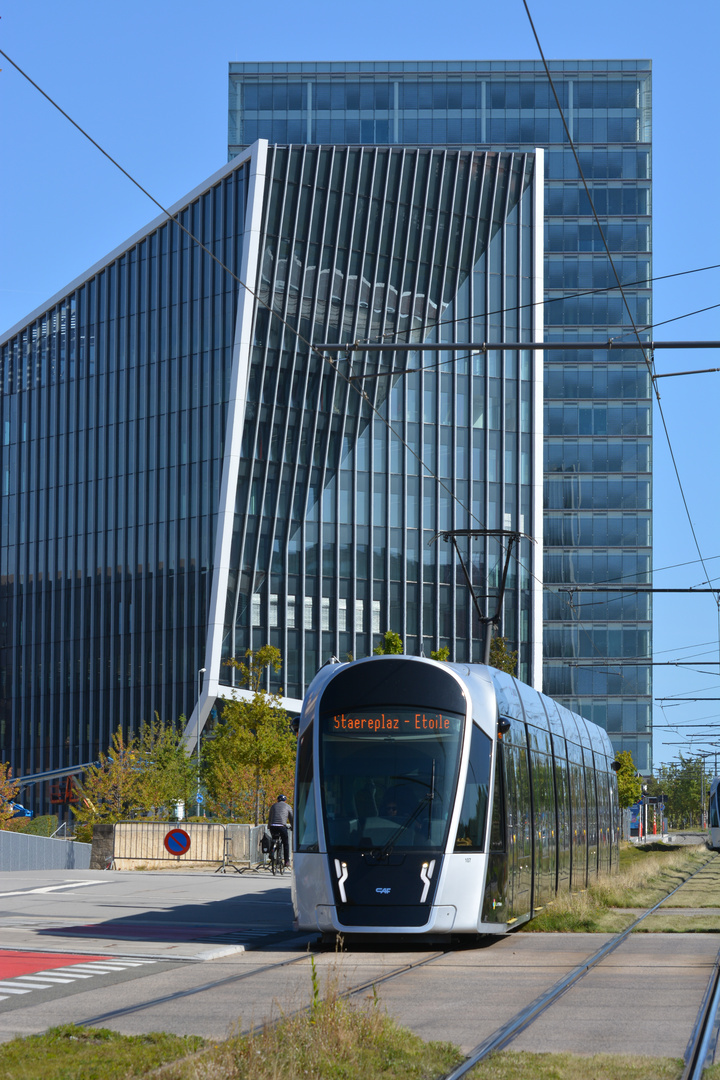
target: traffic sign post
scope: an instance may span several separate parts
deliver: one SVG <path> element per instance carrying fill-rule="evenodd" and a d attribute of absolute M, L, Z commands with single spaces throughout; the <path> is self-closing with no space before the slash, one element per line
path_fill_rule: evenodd
<path fill-rule="evenodd" d="M 187 853 L 191 845 L 191 839 L 187 832 L 182 829 L 176 828 L 169 831 L 164 838 L 164 845 L 167 851 L 172 855 L 180 856 Z"/>

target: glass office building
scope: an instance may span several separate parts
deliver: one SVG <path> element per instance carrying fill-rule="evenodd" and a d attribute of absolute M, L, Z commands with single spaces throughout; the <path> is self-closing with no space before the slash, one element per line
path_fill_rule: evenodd
<path fill-rule="evenodd" d="M 545 352 L 544 690 L 607 729 L 617 750 L 629 750 L 643 772 L 651 768 L 651 596 L 608 591 L 607 585 L 649 583 L 651 567 L 651 385 L 642 351 L 611 352 L 601 346 L 611 338 L 633 340 L 630 316 L 641 331 L 651 323 L 651 64 L 641 60 L 550 61 L 549 68 L 629 307 L 622 300 L 543 66 L 540 61 L 373 62 L 361 63 L 230 63 L 229 156 L 260 136 L 275 142 L 444 146 L 521 152 L 545 147 L 545 212 L 544 329 L 546 342 L 599 342 L 596 350 L 561 349 Z M 507 334 L 512 324 L 496 328 Z"/>
<path fill-rule="evenodd" d="M 294 708 L 317 668 L 330 657 L 367 656 L 388 627 L 401 632 L 409 654 L 447 646 L 457 660 L 480 659 L 483 638 L 468 586 L 442 530 L 481 527 L 523 533 L 510 572 L 500 627 L 519 654 L 521 674 L 537 684 L 541 673 L 542 548 L 531 541 L 542 525 L 542 361 L 530 350 L 470 354 L 455 345 L 472 335 L 531 342 L 542 328 L 542 153 L 377 145 L 271 145 L 259 139 L 173 208 L 179 222 L 160 217 L 0 339 L 2 527 L 0 550 L 1 703 L 0 754 L 20 776 L 94 759 L 119 725 L 134 729 L 157 713 L 167 722 L 188 715 L 192 741 L 217 700 L 233 690 L 228 659 L 269 642 L 281 649 L 285 669 L 271 684 Z M 497 534 L 459 542 L 484 608 L 496 600 L 503 545 Z M 313 341 L 384 339 L 388 347 L 370 357 L 325 356 Z M 398 341 L 433 342 L 447 346 L 423 362 L 392 347 Z"/>

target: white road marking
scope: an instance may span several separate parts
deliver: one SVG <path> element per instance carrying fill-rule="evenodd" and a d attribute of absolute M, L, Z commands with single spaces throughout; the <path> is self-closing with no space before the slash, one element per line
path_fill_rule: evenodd
<path fill-rule="evenodd" d="M 78 979 L 91 978 L 93 974 L 90 972 L 86 973 L 81 971 L 76 973 L 74 972 L 73 968 L 59 968 L 52 970 L 62 974 L 73 974 L 73 977 Z"/>
<path fill-rule="evenodd" d="M 25 975 L 20 977 L 24 983 L 27 982 L 44 982 L 61 984 L 65 983 L 69 983 L 73 981 L 73 979 L 69 977 L 56 977 L 53 975 L 40 973 L 40 975 Z"/>
<path fill-rule="evenodd" d="M 91 974 L 103 974 L 118 971 L 123 971 L 136 965 L 106 964 L 100 964 L 96 965 L 84 964 L 86 965 L 79 966 L 81 971 Z"/>
<path fill-rule="evenodd" d="M 112 879 L 102 880 L 95 880 L 95 879 L 64 884 L 32 888 L 0 893 L 0 898 L 6 897 L 36 894 L 43 894 L 61 890 L 77 888 L 87 886 L 111 883 Z"/>
<path fill-rule="evenodd" d="M 154 960 L 129 960 L 109 963 L 82 963 L 54 969 L 47 973 L 41 971 L 30 975 L 18 976 L 12 979 L 0 981 L 0 1001 L 9 999 L 9 995 L 27 994 L 35 990 L 44 990 L 58 988 L 59 984 L 67 984 L 79 979 L 86 979 L 98 976 L 131 970 L 145 965 L 158 963 Z"/>

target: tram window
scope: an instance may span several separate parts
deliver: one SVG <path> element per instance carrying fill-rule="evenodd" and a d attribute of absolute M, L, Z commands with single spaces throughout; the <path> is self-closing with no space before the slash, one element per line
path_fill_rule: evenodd
<path fill-rule="evenodd" d="M 505 852 L 505 796 L 503 774 L 503 745 L 498 743 L 496 749 L 496 759 L 490 842 L 490 850 L 496 852 Z"/>
<path fill-rule="evenodd" d="M 313 736 L 313 724 L 310 723 L 300 738 L 298 754 L 297 788 L 295 823 L 297 838 L 297 850 L 303 852 L 318 851 L 318 835 L 314 793 L 312 744 Z"/>
<path fill-rule="evenodd" d="M 475 725 L 473 726 L 467 776 L 460 817 L 454 845 L 455 850 L 472 851 L 483 851 L 484 847 L 491 755 L 491 739 Z"/>
<path fill-rule="evenodd" d="M 718 818 L 718 790 L 710 797 L 710 828 L 718 828 L 719 823 Z"/>
<path fill-rule="evenodd" d="M 369 710 L 351 710 L 322 717 L 320 745 L 322 795 L 328 847 L 352 850 L 434 848 L 444 848 L 457 778 L 465 717 L 459 714 L 430 709 L 378 705 Z"/>

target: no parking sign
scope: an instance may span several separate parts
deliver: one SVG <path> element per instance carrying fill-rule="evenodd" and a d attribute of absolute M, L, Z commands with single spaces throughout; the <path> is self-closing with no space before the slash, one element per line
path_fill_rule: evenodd
<path fill-rule="evenodd" d="M 166 849 L 170 854 L 179 856 L 184 854 L 189 850 L 191 843 L 191 839 L 187 832 L 179 828 L 175 828 L 168 832 L 164 839 L 164 845 Z"/>

